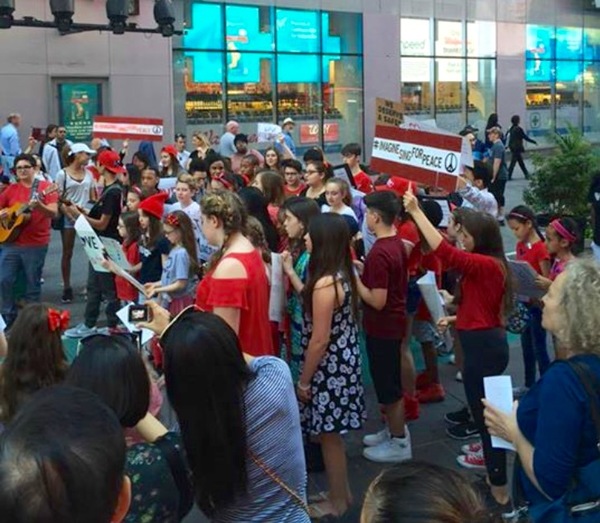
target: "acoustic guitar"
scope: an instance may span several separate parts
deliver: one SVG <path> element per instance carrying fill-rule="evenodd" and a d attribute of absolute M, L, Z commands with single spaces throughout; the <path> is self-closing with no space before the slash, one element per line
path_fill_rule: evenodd
<path fill-rule="evenodd" d="M 2 210 L 3 216 L 0 216 L 0 244 L 13 242 L 17 238 L 25 224 L 29 221 L 31 208 L 29 201 L 28 203 L 16 203 L 9 207 Z M 58 191 L 58 188 L 54 183 L 33 198 L 36 200 Z"/>

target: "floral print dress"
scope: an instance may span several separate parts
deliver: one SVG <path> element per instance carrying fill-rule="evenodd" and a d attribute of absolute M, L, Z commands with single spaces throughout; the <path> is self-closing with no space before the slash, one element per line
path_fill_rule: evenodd
<path fill-rule="evenodd" d="M 292 290 L 288 302 L 288 310 L 290 321 L 290 360 L 289 364 L 294 384 L 298 381 L 301 362 L 302 362 L 304 348 L 302 343 L 304 319 L 304 310 L 301 296 L 293 289 Z M 294 271 L 302 282 L 306 284 L 307 276 L 307 270 L 310 257 L 308 252 L 304 251 L 299 256 L 294 266 Z"/>
<path fill-rule="evenodd" d="M 357 320 L 353 317 L 350 284 L 346 281 L 342 281 L 344 296 L 343 305 L 335 310 L 332 319 L 330 339 L 325 355 L 311 381 L 311 401 L 300 404 L 300 415 L 304 432 L 314 436 L 323 433 L 344 433 L 348 431 L 361 429 L 365 417 L 364 394 L 361 372 L 361 357 L 360 353 Z M 310 317 L 305 315 L 302 331 L 302 347 L 307 350 L 313 327 Z"/>

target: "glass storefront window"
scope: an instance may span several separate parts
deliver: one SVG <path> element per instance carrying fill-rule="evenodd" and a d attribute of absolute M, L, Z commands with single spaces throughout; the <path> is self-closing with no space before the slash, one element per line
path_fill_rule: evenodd
<path fill-rule="evenodd" d="M 407 115 L 419 119 L 430 119 L 433 115 L 432 90 L 432 85 L 431 80 L 432 76 L 433 58 L 424 57 L 422 58 L 401 58 L 401 79 L 402 83 L 401 98 Z"/>
<path fill-rule="evenodd" d="M 583 74 L 583 122 L 584 132 L 591 138 L 595 140 L 600 140 L 600 62 L 590 62 L 585 64 L 585 70 Z"/>
<path fill-rule="evenodd" d="M 487 118 L 491 113 L 496 112 L 495 96 L 496 74 L 496 64 L 494 60 L 482 58 L 483 59 L 467 59 L 467 123 L 474 125 L 480 129 L 485 128 Z"/>
<path fill-rule="evenodd" d="M 222 5 L 218 4 L 208 4 L 192 3 L 189 9 L 189 18 L 186 22 L 186 26 L 182 40 L 182 48 L 187 49 L 218 50 L 224 48 L 225 41 L 222 22 Z"/>
<path fill-rule="evenodd" d="M 402 18 L 400 29 L 401 47 L 400 52 L 402 57 L 407 56 L 432 56 L 430 32 L 430 21 L 427 19 Z"/>
<path fill-rule="evenodd" d="M 228 70 L 227 75 L 227 106 L 228 118 L 238 121 L 242 126 L 242 132 L 251 132 L 243 128 L 243 124 L 247 122 L 273 122 L 275 117 L 274 111 L 273 90 L 274 67 L 272 56 L 252 53 L 227 53 Z"/>
<path fill-rule="evenodd" d="M 226 35 L 227 49 L 230 51 L 272 51 L 274 47 L 273 28 L 272 20 L 274 9 L 269 7 L 262 7 L 254 6 L 248 7 L 236 5 L 228 5 L 226 8 Z"/>
<path fill-rule="evenodd" d="M 444 129 L 451 130 L 458 132 L 464 125 L 465 119 L 465 94 L 463 90 L 463 79 L 465 72 L 465 60 L 458 59 L 436 58 L 436 85 L 435 108 L 436 119 L 438 126 Z"/>
<path fill-rule="evenodd" d="M 287 117 L 293 117 L 297 124 L 294 136 L 300 155 L 303 149 L 315 145 L 326 145 L 331 152 L 341 149 L 341 140 L 362 142 L 363 127 L 362 34 L 362 14 L 231 4 L 206 3 L 194 0 L 183 4 L 186 25 L 185 34 L 174 42 L 174 67 L 175 118 L 177 129 L 189 134 L 199 129 L 218 139 L 227 120 L 234 119 L 240 122 L 241 131 L 249 135 L 251 141 L 255 138 L 256 124 L 262 122 L 281 122 Z"/>
<path fill-rule="evenodd" d="M 342 144 L 353 142 L 362 143 L 363 139 L 363 91 L 361 78 L 363 71 L 362 58 L 355 57 L 323 56 L 323 73 L 322 96 L 324 122 L 322 136 L 326 153 L 338 153 Z M 301 128 L 301 142 L 303 137 Z"/>
<path fill-rule="evenodd" d="M 352 13 L 330 12 L 332 13 L 322 13 L 322 51 L 327 54 L 331 53 L 358 54 L 362 54 L 362 34 L 363 30 L 362 25 L 362 16 L 358 14 Z"/>
<path fill-rule="evenodd" d="M 436 56 L 452 56 L 461 57 L 465 55 L 465 51 L 463 29 L 463 22 L 445 21 L 439 20 L 436 25 L 436 33 L 435 50 Z"/>
<path fill-rule="evenodd" d="M 319 13 L 315 11 L 276 9 L 277 36 L 277 51 L 299 53 L 318 53 L 320 49 L 320 28 Z"/>
<path fill-rule="evenodd" d="M 495 57 L 496 53 L 496 23 L 487 21 L 476 21 L 467 23 L 467 57 Z"/>

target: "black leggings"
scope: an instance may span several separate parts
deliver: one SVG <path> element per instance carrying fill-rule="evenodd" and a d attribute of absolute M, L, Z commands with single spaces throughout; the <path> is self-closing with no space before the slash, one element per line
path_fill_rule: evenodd
<path fill-rule="evenodd" d="M 483 412 L 484 408 L 481 399 L 485 397 L 483 377 L 502 375 L 508 364 L 509 350 L 505 330 L 500 328 L 470 331 L 458 331 L 459 336 L 464 356 L 463 382 L 466 398 L 474 420 L 481 435 L 487 472 L 492 486 L 503 486 L 507 484 L 506 455 L 504 450 L 492 448 L 490 436 L 485 426 Z"/>
<path fill-rule="evenodd" d="M 512 152 L 512 156 L 510 164 L 508 171 L 508 179 L 511 180 L 516 163 L 519 165 L 526 179 L 529 177 L 529 173 L 523 159 L 522 152 Z"/>

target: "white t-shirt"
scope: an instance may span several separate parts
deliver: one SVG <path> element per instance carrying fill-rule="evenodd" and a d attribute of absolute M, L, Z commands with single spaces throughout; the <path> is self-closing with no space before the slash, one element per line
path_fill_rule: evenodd
<path fill-rule="evenodd" d="M 341 215 L 345 215 L 349 216 L 353 218 L 358 222 L 358 220 L 356 214 L 352 208 L 346 205 L 344 205 L 341 209 L 337 211 L 333 211 L 329 205 L 325 204 L 321 206 L 321 212 L 324 213 L 334 212 Z"/>
<path fill-rule="evenodd" d="M 84 177 L 81 181 L 77 181 L 67 174 L 65 170 L 61 169 L 57 174 L 56 180 L 55 182 L 58 188 L 59 193 L 66 199 L 77 205 L 84 207 L 87 205 L 90 200 L 91 189 L 94 187 L 94 178 L 86 167 Z M 66 177 L 66 185 L 65 182 L 65 175 Z"/>

